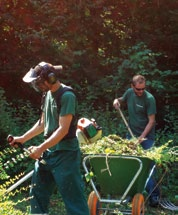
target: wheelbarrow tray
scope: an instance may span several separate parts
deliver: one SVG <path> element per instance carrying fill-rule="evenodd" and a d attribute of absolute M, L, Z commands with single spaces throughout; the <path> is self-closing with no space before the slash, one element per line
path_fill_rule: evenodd
<path fill-rule="evenodd" d="M 119 202 L 123 201 L 126 197 L 130 196 L 131 198 L 137 193 L 141 193 L 144 191 L 147 181 L 148 181 L 155 166 L 153 161 L 151 159 L 144 157 L 140 157 L 117 155 L 96 154 L 94 155 L 87 155 L 83 160 L 83 165 L 87 175 L 91 170 L 94 174 L 94 177 L 90 179 L 91 184 L 99 200 L 103 202 Z M 108 196 L 112 197 L 108 201 Z M 120 198 L 118 201 L 118 197 Z"/>

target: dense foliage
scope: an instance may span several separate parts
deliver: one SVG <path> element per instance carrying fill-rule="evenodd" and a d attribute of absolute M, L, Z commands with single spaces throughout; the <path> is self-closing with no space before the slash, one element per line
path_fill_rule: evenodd
<path fill-rule="evenodd" d="M 76 89 L 79 100 L 79 116 L 91 118 L 95 118 L 103 130 L 104 138 L 111 134 L 116 134 L 124 138 L 126 131 L 125 125 L 117 112 L 112 107 L 113 100 L 116 96 L 120 96 L 130 85 L 130 78 L 137 73 L 143 74 L 147 80 L 147 88 L 156 98 L 158 112 L 156 117 L 157 123 L 157 128 L 156 146 L 162 147 L 165 143 L 170 142 L 169 147 L 176 147 L 178 136 L 178 100 L 177 83 L 178 71 L 178 11 L 177 0 L 149 0 L 122 0 L 118 1 L 112 0 L 82 0 L 70 1 L 40 0 L 36 1 L 32 0 L 0 0 L 0 64 L 1 68 L 0 75 L 0 132 L 1 144 L 0 149 L 1 153 L 0 166 L 1 176 L 0 180 L 2 185 L 9 176 L 18 178 L 19 174 L 28 172 L 32 167 L 33 161 L 27 159 L 17 150 L 8 150 L 6 138 L 8 134 L 19 135 L 28 129 L 38 119 L 41 97 L 29 87 L 22 82 L 23 75 L 32 67 L 41 61 L 45 61 L 54 64 L 62 64 L 65 70 L 60 75 L 60 80 L 66 84 L 72 85 Z M 1 208 L 8 208 L 7 213 L 11 214 L 14 207 L 11 202 L 6 201 L 1 203 Z M 33 144 L 37 144 L 41 137 L 34 140 Z M 174 181 L 175 175 L 171 174 L 170 180 Z M 127 116 L 127 111 L 123 109 L 125 116 Z M 12 214 L 22 214 L 17 211 Z"/>
<path fill-rule="evenodd" d="M 27 98 L 35 104 L 40 104 L 39 97 L 23 84 L 21 79 L 26 71 L 33 66 L 43 60 L 55 64 L 62 64 L 65 72 L 61 74 L 61 80 L 74 86 L 78 92 L 80 100 L 86 107 L 90 106 L 106 108 L 106 102 L 112 109 L 112 102 L 115 96 L 120 96 L 128 86 L 132 75 L 136 73 L 144 74 L 148 80 L 148 89 L 155 94 L 160 114 L 159 120 L 161 126 L 165 125 L 162 119 L 165 113 L 165 105 L 168 106 L 168 113 L 177 106 L 177 83 L 176 79 L 178 74 L 177 67 L 178 39 L 177 4 L 176 0 L 169 1 L 165 0 L 159 1 L 138 0 L 130 1 L 109 1 L 105 0 L 97 1 L 90 1 L 86 0 L 82 1 L 64 1 L 45 0 L 33 1 L 29 0 L 25 1 L 18 0 L 14 1 L 10 0 L 1 0 L 0 29 L 0 38 L 1 40 L 0 49 L 4 51 L 0 53 L 1 73 L 0 86 L 4 87 L 8 98 L 15 100 L 18 98 Z"/>

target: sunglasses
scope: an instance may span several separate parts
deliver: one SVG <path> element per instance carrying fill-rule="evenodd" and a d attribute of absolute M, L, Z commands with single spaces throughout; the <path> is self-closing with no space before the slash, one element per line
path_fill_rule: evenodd
<path fill-rule="evenodd" d="M 146 89 L 144 88 L 139 88 L 133 87 L 138 91 L 144 91 Z"/>

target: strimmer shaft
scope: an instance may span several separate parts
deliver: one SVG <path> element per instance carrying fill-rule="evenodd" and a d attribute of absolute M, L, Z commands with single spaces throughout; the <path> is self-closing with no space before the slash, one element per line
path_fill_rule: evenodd
<path fill-rule="evenodd" d="M 6 190 L 4 195 L 12 191 L 13 190 L 25 181 L 30 178 L 33 174 L 34 170 L 31 171 L 26 175 L 23 177 L 18 181 Z"/>

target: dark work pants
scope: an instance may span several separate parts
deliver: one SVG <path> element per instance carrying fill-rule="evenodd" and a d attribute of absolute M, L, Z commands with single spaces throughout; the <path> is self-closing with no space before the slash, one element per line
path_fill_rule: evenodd
<path fill-rule="evenodd" d="M 34 172 L 32 179 L 32 186 L 30 191 L 31 203 L 31 207 L 30 214 L 48 214 L 48 208 L 51 194 L 52 194 L 56 186 L 58 189 L 65 204 L 66 209 L 68 215 L 89 215 L 89 211 L 86 199 L 84 193 L 80 170 L 80 150 L 76 151 L 57 151 L 52 153 L 48 152 L 44 155 L 44 157 L 47 163 L 46 165 L 40 164 L 36 161 Z"/>
<path fill-rule="evenodd" d="M 156 173 L 155 174 L 155 169 L 152 174 L 152 175 L 148 181 L 148 182 L 146 186 L 146 190 L 150 196 L 151 197 L 155 196 L 159 196 L 160 194 L 160 192 L 158 186 L 156 186 L 156 182 L 154 178 Z M 148 139 L 144 141 L 141 144 L 143 148 L 144 149 L 146 150 L 152 147 L 154 143 L 154 141 L 152 140 Z"/>

